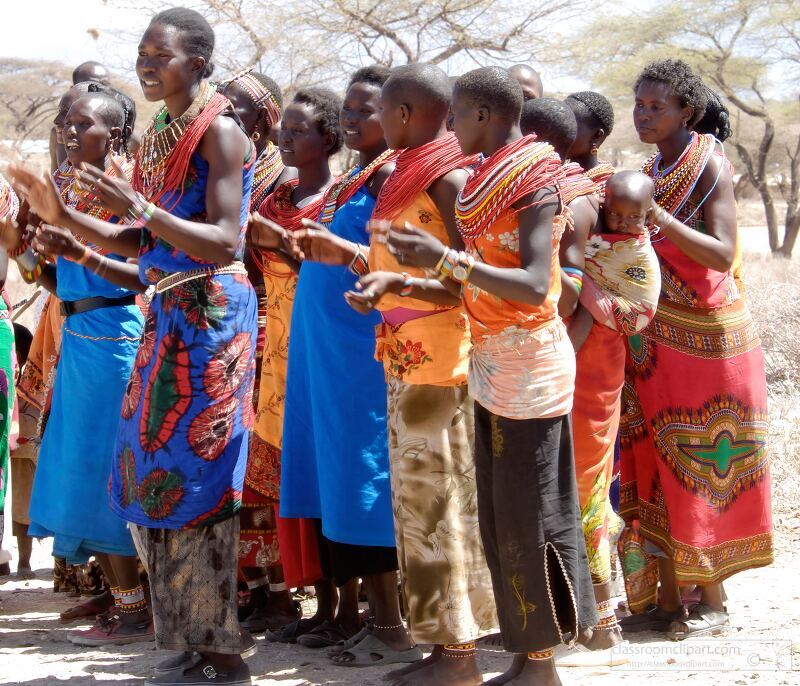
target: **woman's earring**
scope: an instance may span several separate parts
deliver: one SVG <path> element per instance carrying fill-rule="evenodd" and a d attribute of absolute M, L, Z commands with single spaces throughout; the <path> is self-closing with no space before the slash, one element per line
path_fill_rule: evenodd
<path fill-rule="evenodd" d="M 254 143 L 259 141 L 261 137 L 261 133 L 256 131 L 252 134 L 251 139 Z"/>
<path fill-rule="evenodd" d="M 598 152 L 598 148 L 596 144 L 593 144 L 590 151 L 591 155 L 596 155 Z"/>

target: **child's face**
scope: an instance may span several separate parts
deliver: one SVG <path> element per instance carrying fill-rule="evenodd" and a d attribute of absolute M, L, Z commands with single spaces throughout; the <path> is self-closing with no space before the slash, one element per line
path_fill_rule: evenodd
<path fill-rule="evenodd" d="M 607 191 L 603 209 L 605 226 L 610 232 L 619 233 L 626 233 L 636 235 L 644 233 L 646 220 L 651 201 L 638 198 L 632 198 L 618 193 L 613 195 Z"/>

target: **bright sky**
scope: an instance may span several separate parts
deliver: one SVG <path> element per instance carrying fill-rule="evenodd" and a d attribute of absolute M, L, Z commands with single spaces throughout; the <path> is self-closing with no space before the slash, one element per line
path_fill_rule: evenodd
<path fill-rule="evenodd" d="M 122 65 L 123 61 L 132 64 L 135 59 L 135 46 L 133 41 L 122 41 L 110 32 L 127 26 L 131 29 L 144 28 L 149 17 L 147 13 L 135 10 L 110 9 L 103 0 L 76 0 L 72 3 L 67 3 L 62 0 L 18 0 L 3 3 L 3 30 L 0 42 L 0 56 L 61 61 L 70 65 L 76 65 L 87 60 L 107 61 L 110 66 Z M 92 29 L 99 31 L 100 37 L 96 41 L 88 32 Z"/>

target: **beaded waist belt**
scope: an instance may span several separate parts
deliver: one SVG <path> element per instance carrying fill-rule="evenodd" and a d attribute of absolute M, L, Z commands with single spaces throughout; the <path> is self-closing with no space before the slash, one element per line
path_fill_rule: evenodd
<path fill-rule="evenodd" d="M 205 277 L 211 277 L 226 274 L 238 274 L 247 275 L 248 273 L 243 262 L 234 262 L 233 264 L 221 267 L 202 268 L 185 272 L 178 272 L 162 279 L 155 284 L 155 293 L 158 294 L 162 293 L 186 282 Z"/>

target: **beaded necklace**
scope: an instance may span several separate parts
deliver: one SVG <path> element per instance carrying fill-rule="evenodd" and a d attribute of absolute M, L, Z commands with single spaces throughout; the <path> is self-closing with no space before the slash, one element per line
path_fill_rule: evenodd
<path fill-rule="evenodd" d="M 383 164 L 396 157 L 399 153 L 390 149 L 383 152 L 363 169 L 356 165 L 345 174 L 333 185 L 329 189 L 326 194 L 323 209 L 319 219 L 320 223 L 327 226 L 333 221 L 335 211 L 350 199 L 353 195 Z"/>
<path fill-rule="evenodd" d="M 59 166 L 53 174 L 53 180 L 56 186 L 56 188 L 60 190 L 64 184 L 70 181 L 74 178 L 74 173 L 73 166 L 66 158 Z"/>
<path fill-rule="evenodd" d="M 274 184 L 284 169 L 279 149 L 269 141 L 267 146 L 258 159 L 254 173 L 250 205 L 250 211 L 256 211 L 272 191 Z"/>
<path fill-rule="evenodd" d="M 96 218 L 102 221 L 108 221 L 114 216 L 112 212 L 93 202 L 90 193 L 80 190 L 77 179 L 72 175 L 71 182 L 62 184 L 60 188 L 60 194 L 63 201 L 66 206 L 90 217 Z M 132 164 L 125 157 L 110 156 L 122 169 L 126 179 L 130 178 L 132 171 Z M 74 234 L 77 241 L 102 255 L 108 252 L 103 250 L 94 244 L 87 241 L 78 235 Z M 116 177 L 117 173 L 113 165 L 107 163 L 103 173 L 110 178 Z"/>
<path fill-rule="evenodd" d="M 509 208 L 521 198 L 549 185 L 558 184 L 563 178 L 563 168 L 560 159 L 549 144 L 537 142 L 535 136 L 529 135 L 505 146 L 481 162 L 476 171 L 470 177 L 456 200 L 455 211 L 457 228 L 465 242 L 472 242 L 483 234 L 496 220 L 501 213 Z"/>
<path fill-rule="evenodd" d="M 668 169 L 658 172 L 656 167 L 661 160 L 660 152 L 654 155 L 642 166 L 642 172 L 648 175 L 653 179 L 655 186 L 654 199 L 661 207 L 674 216 L 678 213 L 691 195 L 710 158 L 714 152 L 715 140 L 713 136 L 707 134 L 701 135 L 693 132 L 689 143 L 675 164 L 671 165 Z"/>
<path fill-rule="evenodd" d="M 383 185 L 376 201 L 373 218 L 393 220 L 405 208 L 412 203 L 417 195 L 425 190 L 436 180 L 454 169 L 467 167 L 477 162 L 478 156 L 465 157 L 453 133 L 449 133 L 444 136 L 417 147 L 403 150 L 397 157 L 395 169 Z"/>
<path fill-rule="evenodd" d="M 8 217 L 12 220 L 16 220 L 19 209 L 19 201 L 17 196 L 10 184 L 1 174 L 0 177 L 0 218 L 4 219 Z"/>
<path fill-rule="evenodd" d="M 586 176 L 602 187 L 611 175 L 612 176 L 615 172 L 615 168 L 609 163 L 603 162 L 590 169 L 585 171 Z"/>
<path fill-rule="evenodd" d="M 259 208 L 259 213 L 264 217 L 273 221 L 288 231 L 293 232 L 303 227 L 302 218 L 317 219 L 321 210 L 324 196 L 322 192 L 302 208 L 297 208 L 292 201 L 292 192 L 299 184 L 299 179 L 292 179 L 283 183 L 271 193 Z M 285 277 L 287 268 L 283 261 L 271 255 L 270 251 L 252 250 L 254 261 L 263 274 L 281 277 Z M 274 270 L 269 266 L 274 262 L 282 265 L 284 271 Z"/>
<path fill-rule="evenodd" d="M 564 178 L 560 185 L 562 202 L 567 206 L 578 197 L 599 193 L 601 187 L 590 178 L 580 165 L 574 162 L 564 165 Z"/>
<path fill-rule="evenodd" d="M 133 185 L 136 190 L 144 194 L 149 201 L 159 204 L 166 195 L 174 193 L 169 210 L 181 200 L 191 157 L 214 118 L 218 115 L 232 108 L 230 101 L 215 91 L 216 87 L 205 80 L 201 85 L 197 97 L 181 116 L 167 122 L 169 114 L 165 105 L 153 118 L 143 134 L 134 172 Z"/>

